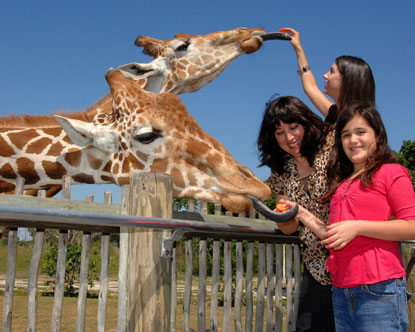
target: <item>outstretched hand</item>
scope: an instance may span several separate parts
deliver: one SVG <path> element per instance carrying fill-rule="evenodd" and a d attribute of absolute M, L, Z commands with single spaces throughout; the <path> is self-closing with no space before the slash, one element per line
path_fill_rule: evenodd
<path fill-rule="evenodd" d="M 336 250 L 342 249 L 359 234 L 358 230 L 360 221 L 358 220 L 348 220 L 333 224 L 328 226 L 328 230 L 324 235 L 325 239 L 321 243 L 327 247 Z"/>
<path fill-rule="evenodd" d="M 297 31 L 291 28 L 283 28 L 278 31 L 278 32 L 285 33 L 289 34 L 291 37 L 290 43 L 291 43 L 295 50 L 298 50 L 302 48 L 300 40 L 300 33 Z"/>

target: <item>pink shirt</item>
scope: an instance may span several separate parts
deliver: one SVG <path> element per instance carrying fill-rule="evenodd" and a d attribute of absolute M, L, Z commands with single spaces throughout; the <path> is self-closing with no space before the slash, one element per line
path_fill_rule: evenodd
<path fill-rule="evenodd" d="M 368 188 L 362 185 L 360 179 L 348 180 L 342 183 L 337 189 L 331 200 L 330 208 L 329 225 L 346 220 L 360 220 L 387 221 L 392 215 L 396 219 L 415 220 L 415 195 L 408 172 L 405 168 L 397 164 L 385 164 L 374 174 L 374 184 Z M 342 288 L 349 288 L 364 284 L 372 284 L 386 280 L 405 276 L 405 270 L 402 263 L 400 251 L 397 242 L 381 240 L 362 236 L 357 236 L 344 248 L 340 250 L 330 250 L 330 256 L 327 262 L 327 267 L 334 286 Z"/>

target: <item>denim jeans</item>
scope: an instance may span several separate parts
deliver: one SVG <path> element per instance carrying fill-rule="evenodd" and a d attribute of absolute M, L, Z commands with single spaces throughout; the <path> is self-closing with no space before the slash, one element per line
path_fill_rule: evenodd
<path fill-rule="evenodd" d="M 409 323 L 407 311 L 407 302 L 409 298 L 409 294 L 406 287 L 406 277 L 398 279 L 393 279 L 370 285 L 362 285 L 350 288 L 338 288 L 333 286 L 333 294 L 332 294 L 334 314 L 335 318 L 336 332 L 379 332 L 406 331 Z"/>

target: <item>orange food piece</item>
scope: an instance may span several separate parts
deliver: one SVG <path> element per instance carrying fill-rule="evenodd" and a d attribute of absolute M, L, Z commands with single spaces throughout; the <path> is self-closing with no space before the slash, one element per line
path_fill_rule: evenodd
<path fill-rule="evenodd" d="M 288 206 L 284 203 L 277 203 L 276 207 L 277 211 L 282 212 L 289 210 Z"/>
<path fill-rule="evenodd" d="M 282 28 L 278 30 L 278 32 L 285 33 L 289 33 L 289 30 L 286 28 Z"/>

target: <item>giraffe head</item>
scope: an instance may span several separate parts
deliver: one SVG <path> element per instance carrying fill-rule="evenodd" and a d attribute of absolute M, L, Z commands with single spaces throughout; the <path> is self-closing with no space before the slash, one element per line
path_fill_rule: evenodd
<path fill-rule="evenodd" d="M 248 210 L 251 204 L 246 195 L 250 195 L 262 200 L 267 199 L 271 193 L 270 188 L 253 175 L 251 171 L 237 162 L 219 142 L 203 131 L 176 95 L 166 93 L 159 95 L 143 90 L 137 81 L 127 78 L 118 70 L 110 69 L 106 76 L 113 98 L 113 110 L 111 114 L 102 113 L 96 115 L 91 123 L 57 116 L 57 120 L 67 133 L 73 142 L 91 151 L 91 157 L 106 159 L 101 168 L 103 182 L 109 179 L 119 185 L 127 184 L 132 173 L 139 172 L 157 172 L 172 175 L 174 197 L 189 197 L 219 203 L 233 212 L 240 212 Z"/>
<path fill-rule="evenodd" d="M 215 32 L 204 35 L 192 35 L 184 33 L 176 34 L 172 40 L 160 40 L 149 37 L 139 36 L 136 41 L 136 45 L 144 47 L 143 52 L 154 57 L 153 61 L 147 64 L 132 63 L 118 67 L 125 75 L 137 80 L 145 90 L 157 93 L 170 92 L 176 94 L 196 91 L 213 80 L 235 59 L 242 54 L 256 52 L 262 45 L 264 40 L 260 37 L 266 32 L 261 28 L 238 28 L 233 30 Z"/>

